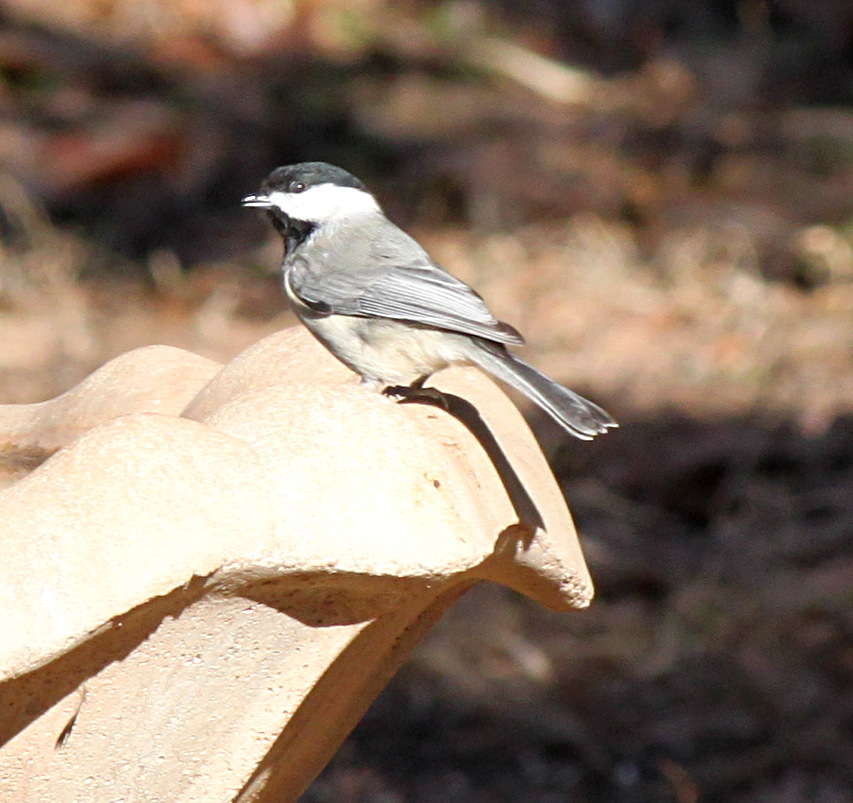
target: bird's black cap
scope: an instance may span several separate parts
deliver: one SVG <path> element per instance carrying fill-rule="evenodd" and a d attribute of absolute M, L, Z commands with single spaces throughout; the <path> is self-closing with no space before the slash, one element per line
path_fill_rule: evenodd
<path fill-rule="evenodd" d="M 323 162 L 305 162 L 297 164 L 279 167 L 272 171 L 262 184 L 260 190 L 260 195 L 276 191 L 288 192 L 293 182 L 300 182 L 307 188 L 324 184 L 331 184 L 343 187 L 350 187 L 369 192 L 368 188 L 357 178 L 342 168 Z"/>

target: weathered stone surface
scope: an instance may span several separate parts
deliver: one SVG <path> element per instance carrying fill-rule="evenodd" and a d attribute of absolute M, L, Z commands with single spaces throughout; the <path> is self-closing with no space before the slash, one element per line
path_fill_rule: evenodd
<path fill-rule="evenodd" d="M 365 389 L 301 329 L 269 336 L 223 368 L 198 356 L 161 346 L 122 355 L 62 397 L 37 405 L 0 407 L 0 458 L 8 484 L 0 493 L 0 579 L 4 622 L 0 636 L 0 744 L 0 798 L 19 801 L 292 801 L 319 771 L 414 644 L 459 594 L 482 578 L 509 585 L 559 611 L 585 606 L 592 589 L 568 511 L 540 450 L 516 409 L 491 381 L 471 368 L 440 373 L 434 384 L 447 394 L 449 410 L 421 403 L 398 404 Z"/>

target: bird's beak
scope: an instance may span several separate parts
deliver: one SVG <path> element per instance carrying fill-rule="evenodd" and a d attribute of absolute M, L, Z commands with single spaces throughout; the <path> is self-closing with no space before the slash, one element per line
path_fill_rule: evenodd
<path fill-rule="evenodd" d="M 245 207 L 265 208 L 266 209 L 270 208 L 272 204 L 267 196 L 255 194 L 251 194 L 244 197 L 241 201 L 241 205 Z"/>

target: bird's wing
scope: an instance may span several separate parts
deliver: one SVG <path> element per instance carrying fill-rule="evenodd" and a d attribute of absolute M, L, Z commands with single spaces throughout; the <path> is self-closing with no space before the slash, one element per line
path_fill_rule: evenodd
<path fill-rule="evenodd" d="M 338 271 L 318 274 L 308 270 L 306 265 L 294 265 L 290 280 L 292 290 L 309 306 L 332 313 L 365 317 L 382 317 L 401 320 L 476 336 L 501 343 L 523 345 L 523 337 L 512 327 L 499 321 L 493 316 L 480 296 L 468 286 L 428 260 L 412 264 L 383 264 L 351 271 Z"/>

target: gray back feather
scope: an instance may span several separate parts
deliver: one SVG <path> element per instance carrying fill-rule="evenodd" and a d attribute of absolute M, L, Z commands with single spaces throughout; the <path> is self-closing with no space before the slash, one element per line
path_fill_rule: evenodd
<path fill-rule="evenodd" d="M 310 306 L 327 308 L 330 313 L 367 317 L 385 317 L 477 336 L 501 343 L 521 345 L 524 341 L 520 334 L 510 326 L 497 320 L 477 293 L 435 264 L 417 242 L 379 213 L 339 226 L 330 225 L 317 231 L 285 264 L 292 290 Z"/>

